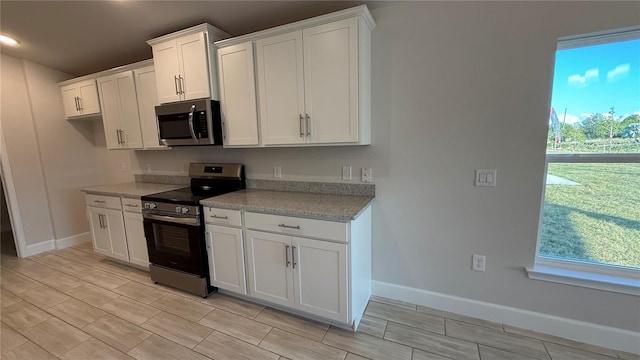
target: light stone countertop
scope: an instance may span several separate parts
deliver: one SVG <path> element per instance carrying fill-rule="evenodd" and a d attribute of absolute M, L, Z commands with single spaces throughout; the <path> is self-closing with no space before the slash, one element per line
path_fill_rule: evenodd
<path fill-rule="evenodd" d="M 148 195 L 161 192 L 173 190 L 185 187 L 184 185 L 149 183 L 129 182 L 131 183 L 125 183 L 106 185 L 94 186 L 81 189 L 85 193 L 110 196 L 119 196 L 121 197 L 138 199 L 142 196 Z"/>
<path fill-rule="evenodd" d="M 352 221 L 373 201 L 374 196 L 335 195 L 327 194 L 259 190 L 255 189 L 246 189 L 202 200 L 199 202 L 204 206 L 257 212 L 280 215 L 303 217 L 344 222 Z"/>

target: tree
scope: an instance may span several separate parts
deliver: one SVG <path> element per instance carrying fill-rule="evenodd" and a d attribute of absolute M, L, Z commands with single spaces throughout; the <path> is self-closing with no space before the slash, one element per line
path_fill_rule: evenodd
<path fill-rule="evenodd" d="M 626 126 L 620 134 L 620 137 L 625 138 L 640 138 L 640 122 L 636 123 L 633 123 Z"/>
<path fill-rule="evenodd" d="M 620 124 L 621 128 L 623 129 L 629 125 L 632 124 L 636 123 L 640 123 L 640 115 L 638 114 L 635 114 L 628 116 L 621 121 Z"/>
<path fill-rule="evenodd" d="M 609 128 L 607 122 L 605 118 L 602 114 L 593 114 L 588 117 L 582 121 L 582 126 L 585 134 L 587 138 L 591 139 L 604 138 L 608 138 Z"/>

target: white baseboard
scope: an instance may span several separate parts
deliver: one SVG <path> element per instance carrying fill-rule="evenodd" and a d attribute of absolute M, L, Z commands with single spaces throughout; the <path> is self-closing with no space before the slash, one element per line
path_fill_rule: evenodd
<path fill-rule="evenodd" d="M 55 240 L 51 239 L 53 240 L 47 240 L 36 244 L 28 245 L 26 247 L 24 257 L 32 256 L 37 254 L 55 249 Z"/>
<path fill-rule="evenodd" d="M 58 239 L 55 241 L 55 245 L 56 249 L 63 249 L 72 246 L 87 242 L 91 242 L 91 233 L 89 232 L 74 235 L 64 238 Z"/>
<path fill-rule="evenodd" d="M 631 353 L 640 353 L 640 333 L 622 329 L 595 324 L 511 307 L 454 296 L 372 280 L 372 294 L 378 296 L 407 302 L 450 312 L 514 326 L 530 330 Z"/>

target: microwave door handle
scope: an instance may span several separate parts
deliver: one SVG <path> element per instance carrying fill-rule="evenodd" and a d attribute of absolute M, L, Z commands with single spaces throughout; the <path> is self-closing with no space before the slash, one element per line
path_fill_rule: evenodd
<path fill-rule="evenodd" d="M 192 139 L 193 137 L 194 142 L 198 143 L 198 139 L 196 137 L 194 129 L 193 121 L 193 117 L 195 109 L 195 104 L 191 106 L 188 119 L 189 123 L 189 127 L 191 135 Z"/>

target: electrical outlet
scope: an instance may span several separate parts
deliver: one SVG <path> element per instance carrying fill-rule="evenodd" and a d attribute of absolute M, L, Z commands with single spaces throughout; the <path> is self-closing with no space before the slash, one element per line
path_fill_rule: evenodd
<path fill-rule="evenodd" d="M 345 180 L 351 180 L 352 178 L 352 167 L 350 166 L 343 166 L 342 169 L 342 179 Z"/>
<path fill-rule="evenodd" d="M 486 261 L 486 256 L 482 255 L 473 254 L 472 259 L 472 270 L 484 272 L 485 271 Z"/>
<path fill-rule="evenodd" d="M 282 175 L 281 166 L 277 165 L 275 165 L 273 169 L 274 169 L 274 178 L 282 178 Z"/>
<path fill-rule="evenodd" d="M 475 186 L 490 187 L 496 187 L 496 181 L 497 169 L 476 169 L 475 176 Z"/>
<path fill-rule="evenodd" d="M 370 168 L 362 168 L 361 173 L 361 181 L 364 182 L 368 182 L 366 183 L 372 182 L 372 169 Z"/>

